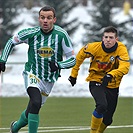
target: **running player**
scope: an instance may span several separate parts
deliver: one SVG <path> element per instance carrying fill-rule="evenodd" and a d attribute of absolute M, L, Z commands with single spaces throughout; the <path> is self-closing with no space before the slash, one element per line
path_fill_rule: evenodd
<path fill-rule="evenodd" d="M 18 44 L 22 43 L 21 45 L 23 45 L 23 43 L 26 43 L 29 45 L 28 54 L 28 62 L 25 63 L 25 68 L 23 72 L 24 81 L 27 92 L 29 96 L 29 102 L 27 107 L 22 113 L 20 117 L 17 121 L 12 122 L 10 132 L 13 133 L 17 133 L 20 129 L 28 124 L 28 127 L 29 133 L 37 133 L 37 131 L 39 123 L 39 112 L 41 107 L 45 102 L 51 91 L 55 82 L 58 78 L 60 75 L 60 70 L 62 69 L 66 69 L 70 68 L 74 66 L 76 61 L 70 38 L 65 30 L 55 24 L 56 20 L 56 17 L 54 8 L 49 6 L 44 6 L 46 7 L 41 8 L 39 12 L 39 22 L 40 26 L 32 28 L 24 29 L 19 32 L 7 41 L 7 42 L 1 56 L 0 61 L 0 72 L 5 70 L 5 65 L 7 61 L 8 57 L 14 46 L 18 45 Z M 63 61 L 63 53 L 65 54 L 66 58 L 67 59 Z"/>
<path fill-rule="evenodd" d="M 129 57 L 126 46 L 121 42 L 118 41 L 117 29 L 111 26 L 105 28 L 102 41 L 101 42 L 97 42 L 89 43 L 81 49 L 78 53 L 76 57 L 76 64 L 73 68 L 71 72 L 71 76 L 68 78 L 73 87 L 76 83 L 76 81 L 80 65 L 81 65 L 86 58 L 91 58 L 90 68 L 89 69 L 89 75 L 86 79 L 86 81 L 90 81 L 89 85 L 90 91 L 94 99 L 96 104 L 96 109 L 95 107 L 93 114 L 92 112 L 91 127 L 90 133 L 103 133 L 107 126 L 111 125 L 114 113 L 117 105 L 117 101 L 119 92 L 119 86 L 123 76 L 128 73 L 130 65 L 129 61 Z"/>

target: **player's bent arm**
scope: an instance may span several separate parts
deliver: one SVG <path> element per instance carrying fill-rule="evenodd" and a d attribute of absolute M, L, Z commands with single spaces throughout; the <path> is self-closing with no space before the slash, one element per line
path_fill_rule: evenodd
<path fill-rule="evenodd" d="M 1 59 L 2 61 L 6 62 L 8 58 L 8 57 L 12 50 L 14 46 L 13 39 L 11 37 L 7 42 L 2 52 Z"/>
<path fill-rule="evenodd" d="M 2 52 L 1 59 L 0 57 L 1 61 L 6 62 L 7 62 L 8 57 L 13 49 L 15 45 L 17 45 L 21 43 L 23 43 L 23 41 L 17 39 L 17 35 L 15 35 L 9 39 L 6 44 Z"/>
<path fill-rule="evenodd" d="M 127 74 L 129 70 L 130 66 L 130 62 L 128 61 L 119 61 L 119 65 L 118 69 L 115 69 L 108 73 L 109 74 L 110 74 L 114 77 L 122 77 L 122 76 Z"/>
<path fill-rule="evenodd" d="M 118 68 L 113 70 L 110 72 L 108 73 L 110 74 L 114 77 L 118 77 L 118 76 L 122 77 L 124 75 L 128 73 L 130 66 L 129 56 L 127 51 L 125 49 L 125 52 L 121 53 L 120 57 L 119 55 L 118 58 L 119 64 Z M 124 49 L 122 50 L 124 51 Z"/>
<path fill-rule="evenodd" d="M 61 70 L 62 69 L 67 69 L 71 68 L 76 64 L 76 60 L 75 55 L 71 54 L 72 52 L 68 53 L 66 55 L 66 60 L 64 61 L 58 62 L 58 64 Z"/>
<path fill-rule="evenodd" d="M 75 78 L 78 76 L 78 72 L 80 68 L 80 66 L 86 58 L 86 54 L 84 52 L 84 48 L 81 48 L 81 49 L 78 53 L 76 57 L 76 63 L 74 67 L 73 67 L 71 72 L 71 76 Z"/>

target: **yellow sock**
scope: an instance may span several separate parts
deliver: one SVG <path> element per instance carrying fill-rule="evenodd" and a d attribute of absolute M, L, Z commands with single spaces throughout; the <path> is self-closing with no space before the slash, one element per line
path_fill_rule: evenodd
<path fill-rule="evenodd" d="M 102 122 L 99 127 L 96 133 L 103 133 L 104 131 L 107 127 L 103 122 Z"/>
<path fill-rule="evenodd" d="M 96 132 L 98 128 L 102 122 L 103 118 L 97 118 L 93 115 L 92 114 L 91 125 L 90 133 L 96 133 Z"/>

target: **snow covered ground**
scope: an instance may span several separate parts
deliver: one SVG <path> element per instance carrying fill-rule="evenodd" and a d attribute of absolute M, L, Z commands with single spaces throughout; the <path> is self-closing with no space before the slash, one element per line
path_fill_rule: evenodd
<path fill-rule="evenodd" d="M 27 96 L 26 91 L 24 87 L 22 73 L 24 65 L 25 64 L 18 64 L 20 65 L 16 64 L 21 61 L 21 62 L 25 62 L 27 59 L 26 55 L 27 49 L 28 48 L 26 44 L 21 44 L 15 47 L 17 48 L 17 49 L 15 54 L 9 56 L 7 66 L 7 68 L 5 73 L 3 73 L 3 82 L 0 89 L 0 96 L 6 97 L 11 96 Z M 88 82 L 85 81 L 85 79 L 88 73 L 87 70 L 89 65 L 83 64 L 79 72 L 79 77 L 78 75 L 77 84 L 73 87 L 71 87 L 70 82 L 69 84 L 68 78 L 70 74 L 71 69 L 65 70 L 62 71 L 61 75 L 62 75 L 56 83 L 50 95 L 50 96 L 54 96 L 59 97 L 57 96 L 68 97 L 90 97 L 91 95 L 89 91 Z M 120 86 L 120 94 L 118 95 L 125 97 L 133 97 L 133 85 L 132 81 L 133 73 L 131 69 L 129 75 L 125 75 Z M 10 62 L 17 62 L 14 65 L 10 64 Z"/>
<path fill-rule="evenodd" d="M 10 55 L 8 59 L 8 62 L 6 72 L 5 72 L 0 80 L 3 80 L 0 85 L 0 96 L 27 96 L 24 86 L 23 81 L 22 73 L 24 65 L 25 64 L 18 65 L 18 62 L 26 62 L 27 59 L 26 54 L 28 48 L 26 44 L 21 44 L 18 46 L 16 46 L 16 50 L 15 54 Z M 87 71 L 88 65 L 82 65 L 77 81 L 77 84 L 73 87 L 72 88 L 68 80 L 68 79 L 71 69 L 67 70 L 63 70 L 61 74 L 62 75 L 56 83 L 50 95 L 51 96 L 55 96 L 74 97 L 90 97 L 91 95 L 89 91 L 88 83 L 84 80 L 87 76 Z M 132 66 L 129 73 L 129 74 L 124 76 L 124 77 L 120 86 L 120 91 L 119 95 L 125 97 L 133 97 L 133 82 L 132 84 L 133 71 Z M 80 7 L 74 9 L 69 19 L 75 15 L 78 17 L 80 22 L 83 23 L 84 21 L 89 23 L 91 20 L 90 16 L 87 17 L 87 12 L 85 7 L 81 6 L 78 6 Z M 82 42 L 81 40 L 84 32 L 84 30 L 81 24 L 78 28 L 78 29 L 72 39 L 75 44 L 77 41 L 76 50 L 75 48 L 76 53 L 81 48 Z M 21 14 L 21 18 L 23 22 L 23 26 L 22 24 L 15 32 L 24 28 L 28 28 L 29 27 L 28 23 L 35 20 L 32 19 L 32 12 L 28 13 L 29 12 L 25 11 Z M 117 19 L 122 21 L 124 18 L 127 19 L 129 18 L 124 16 L 122 9 L 114 18 L 115 20 Z M 25 19 L 25 15 L 29 15 L 28 16 L 29 19 Z M 13 65 L 9 63 L 15 62 L 17 63 Z M 131 14 L 133 17 L 133 10 L 131 10 Z M 86 16 L 86 19 L 84 19 L 84 16 Z"/>

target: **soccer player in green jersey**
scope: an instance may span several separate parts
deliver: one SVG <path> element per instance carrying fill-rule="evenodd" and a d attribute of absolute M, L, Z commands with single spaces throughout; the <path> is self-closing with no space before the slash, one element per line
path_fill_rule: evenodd
<path fill-rule="evenodd" d="M 28 60 L 25 64 L 25 68 L 23 72 L 24 81 L 27 92 L 29 96 L 29 102 L 27 107 L 22 113 L 19 119 L 18 120 L 11 123 L 10 132 L 13 133 L 17 133 L 20 129 L 28 124 L 28 127 L 29 133 L 37 133 L 37 131 L 39 123 L 39 111 L 41 107 L 45 102 L 52 89 L 53 85 L 60 75 L 60 70 L 63 69 L 67 69 L 72 67 L 75 65 L 76 61 L 70 38 L 65 30 L 55 24 L 56 20 L 56 17 L 54 8 L 49 6 L 44 6 L 46 7 L 41 8 L 39 12 L 39 22 L 40 26 L 32 28 L 24 29 L 19 32 L 8 40 L 5 46 L 1 56 L 0 59 L 0 71 L 4 72 L 6 67 L 6 63 L 9 55 L 13 48 L 15 46 L 19 44 L 23 45 L 23 43 L 27 43 L 29 45 L 28 54 Z M 67 60 L 63 60 L 63 56 L 65 53 L 66 59 Z"/>

